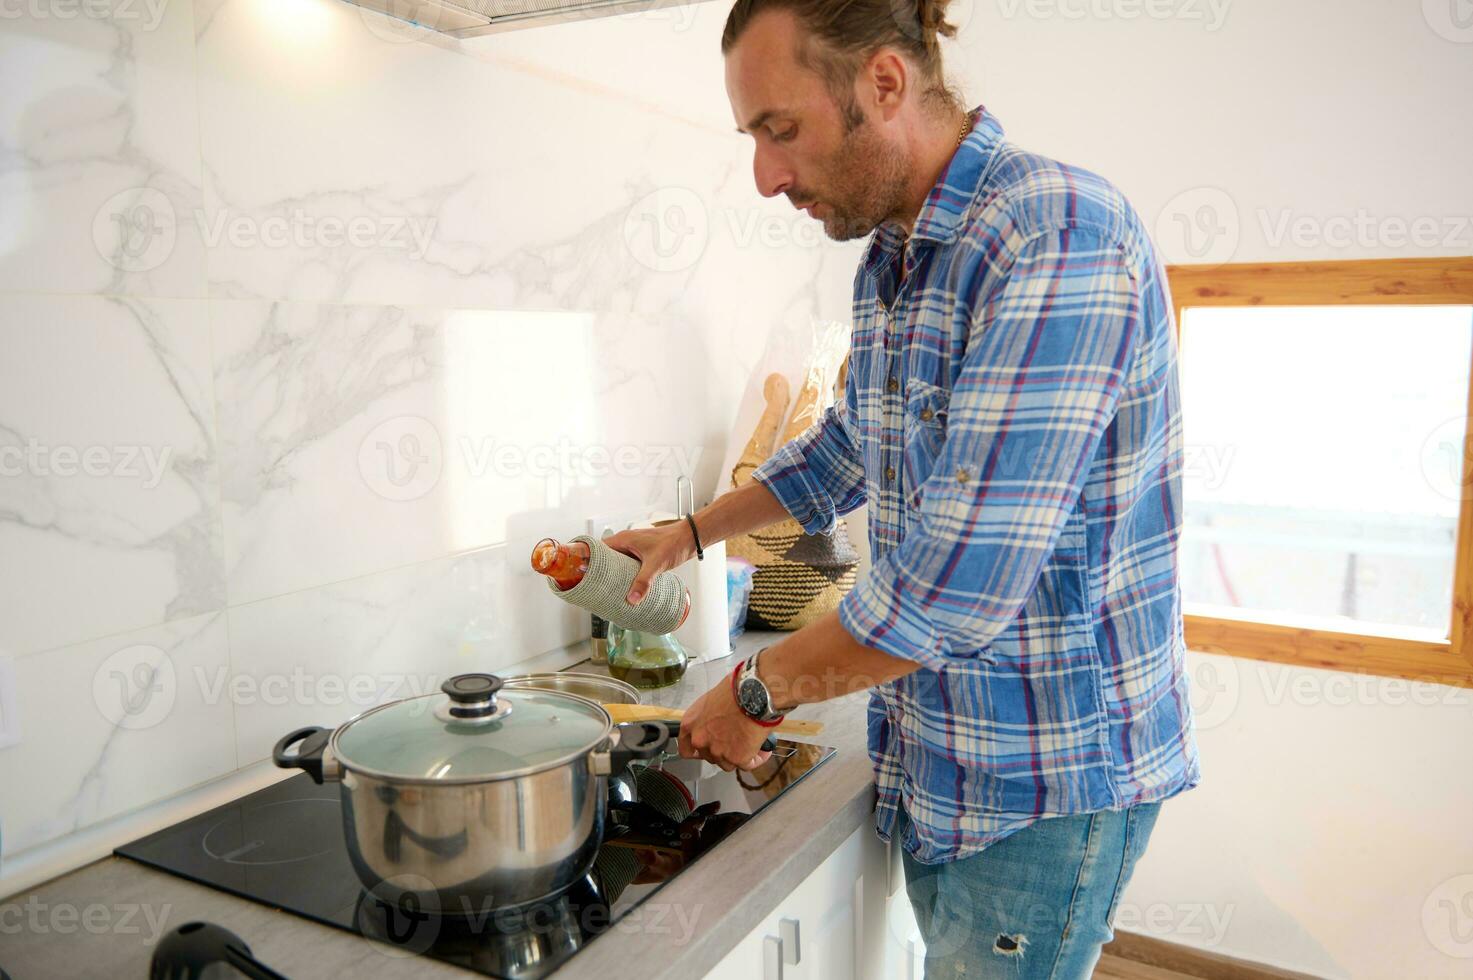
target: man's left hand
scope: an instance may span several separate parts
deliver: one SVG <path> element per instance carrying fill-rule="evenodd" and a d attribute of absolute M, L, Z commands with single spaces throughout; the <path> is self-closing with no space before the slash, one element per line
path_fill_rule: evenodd
<path fill-rule="evenodd" d="M 772 730 L 753 721 L 737 706 L 729 677 L 718 683 L 685 711 L 681 721 L 679 752 L 682 757 L 704 759 L 729 772 L 735 769 L 752 770 L 764 764 L 770 757 L 770 752 L 760 751 L 760 746 Z"/>

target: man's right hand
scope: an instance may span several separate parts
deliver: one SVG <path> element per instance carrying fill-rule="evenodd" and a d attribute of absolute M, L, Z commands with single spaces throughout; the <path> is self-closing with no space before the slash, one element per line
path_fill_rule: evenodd
<path fill-rule="evenodd" d="M 637 604 L 645 595 L 653 578 L 663 572 L 678 567 L 696 555 L 694 539 L 687 523 L 683 519 L 660 527 L 624 530 L 604 538 L 603 542 L 615 550 L 640 560 L 640 568 L 625 599 L 632 605 Z"/>

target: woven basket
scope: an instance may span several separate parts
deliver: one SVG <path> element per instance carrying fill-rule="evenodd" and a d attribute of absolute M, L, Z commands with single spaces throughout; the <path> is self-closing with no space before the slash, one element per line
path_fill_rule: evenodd
<path fill-rule="evenodd" d="M 745 623 L 747 628 L 786 631 L 798 630 L 837 608 L 843 596 L 855 586 L 859 560 L 843 518 L 832 532 L 809 535 L 793 519 L 786 519 L 752 534 L 727 539 L 727 555 L 748 559 L 756 567 Z"/>

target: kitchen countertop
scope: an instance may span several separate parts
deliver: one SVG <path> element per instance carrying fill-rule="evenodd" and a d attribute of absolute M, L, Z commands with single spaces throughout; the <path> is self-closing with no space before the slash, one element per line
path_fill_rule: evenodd
<path fill-rule="evenodd" d="M 824 722 L 824 732 L 812 740 L 840 751 L 649 899 L 668 915 L 641 915 L 641 907 L 578 953 L 555 976 L 603 980 L 629 974 L 632 964 L 647 979 L 702 977 L 872 814 L 874 797 L 871 769 L 865 749 L 865 692 L 800 709 L 792 717 Z M 147 976 L 151 949 L 159 934 L 195 918 L 215 922 L 240 935 L 261 961 L 295 980 L 351 974 L 376 977 L 474 977 L 460 968 L 419 957 L 117 857 L 108 857 L 0 902 L 0 967 L 17 980 L 58 977 Z M 643 694 L 646 703 L 682 708 L 731 671 L 734 658 L 692 664 L 679 685 Z M 511 673 L 567 667 L 586 655 L 584 642 L 507 669 Z M 738 657 L 775 641 L 784 634 L 751 632 L 738 639 Z M 585 662 L 574 669 L 598 669 Z"/>

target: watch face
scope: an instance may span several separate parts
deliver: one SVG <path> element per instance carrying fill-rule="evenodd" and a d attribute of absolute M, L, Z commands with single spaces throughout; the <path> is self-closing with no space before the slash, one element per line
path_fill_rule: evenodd
<path fill-rule="evenodd" d="M 767 691 L 761 681 L 755 678 L 748 678 L 740 683 L 738 690 L 738 701 L 744 712 L 751 716 L 760 718 L 767 712 L 768 706 Z"/>

